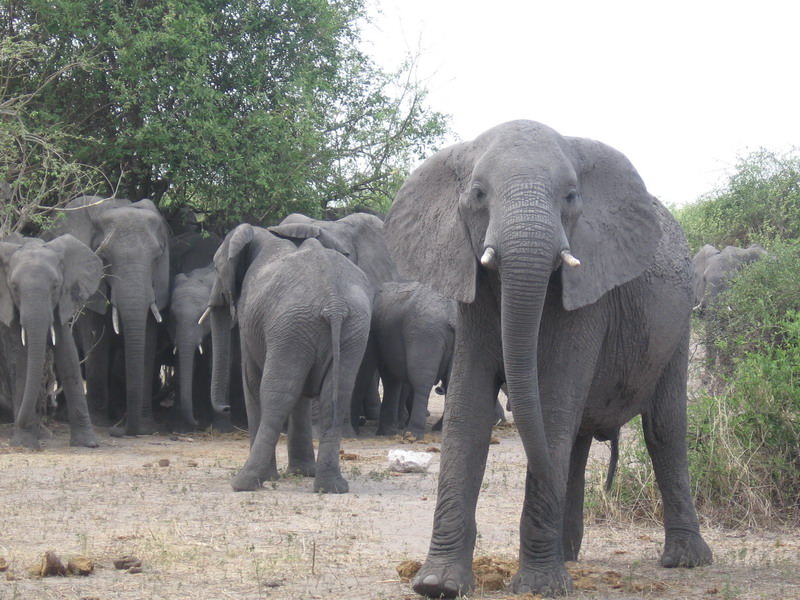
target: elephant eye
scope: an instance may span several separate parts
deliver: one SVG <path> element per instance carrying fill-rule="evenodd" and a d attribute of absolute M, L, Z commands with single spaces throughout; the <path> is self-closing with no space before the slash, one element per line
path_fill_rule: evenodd
<path fill-rule="evenodd" d="M 565 198 L 568 203 L 571 203 L 578 199 L 578 194 L 576 190 L 570 190 L 567 194 Z"/>
<path fill-rule="evenodd" d="M 485 202 L 486 194 L 483 188 L 477 184 L 472 185 L 472 195 L 475 200 L 480 203 Z"/>

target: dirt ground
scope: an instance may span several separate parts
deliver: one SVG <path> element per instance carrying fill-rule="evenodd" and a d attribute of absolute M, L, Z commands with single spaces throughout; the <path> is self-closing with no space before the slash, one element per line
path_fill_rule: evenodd
<path fill-rule="evenodd" d="M 350 484 L 350 493 L 342 495 L 314 494 L 311 480 L 289 476 L 257 492 L 233 493 L 228 482 L 248 456 L 248 442 L 244 434 L 176 436 L 162 435 L 118 439 L 99 428 L 101 445 L 98 449 L 69 448 L 67 427 L 59 424 L 41 452 L 8 448 L 11 426 L 0 426 L 0 600 L 59 599 L 105 600 L 118 599 L 404 599 L 417 597 L 397 571 L 403 561 L 425 559 L 435 501 L 440 439 L 435 435 L 415 445 L 368 435 L 343 441 L 343 471 Z M 643 599 L 800 599 L 800 542 L 797 531 L 731 531 L 704 524 L 703 533 L 716 555 L 712 566 L 690 570 L 664 570 L 657 566 L 664 530 L 656 523 L 587 523 L 581 561 L 569 566 L 578 587 L 573 598 Z M 508 581 L 518 547 L 517 527 L 524 486 L 524 453 L 513 426 L 496 429 L 479 504 L 477 552 L 489 573 L 484 587 L 469 597 L 495 599 L 514 597 L 507 591 L 490 591 L 493 582 Z M 428 472 L 398 474 L 388 471 L 387 454 L 393 447 L 433 453 Z M 42 557 L 50 550 L 65 563 L 82 557 L 94 563 L 92 574 L 40 577 Z M 608 454 L 605 446 L 596 444 L 592 466 L 602 478 Z M 132 556 L 141 563 L 132 569 L 116 569 L 113 561 Z M 284 439 L 279 446 L 279 466 L 287 464 Z M 433 404 L 431 422 L 441 410 L 441 401 Z"/>

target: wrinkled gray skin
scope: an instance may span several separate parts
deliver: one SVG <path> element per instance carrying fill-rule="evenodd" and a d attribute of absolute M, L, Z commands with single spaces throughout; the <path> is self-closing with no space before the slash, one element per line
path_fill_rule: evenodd
<path fill-rule="evenodd" d="M 169 309 L 165 317 L 169 337 L 172 347 L 175 375 L 178 381 L 178 410 L 172 428 L 179 431 L 191 431 L 201 426 L 195 413 L 195 404 L 201 412 L 210 414 L 210 355 L 211 347 L 209 320 L 199 321 L 207 306 L 213 281 L 213 256 L 222 241 L 218 236 L 191 232 L 176 236 L 171 240 L 172 284 Z M 215 428 L 226 431 L 231 429 L 230 418 L 228 413 L 215 420 Z"/>
<path fill-rule="evenodd" d="M 185 273 L 178 274 L 174 280 L 169 311 L 166 317 L 167 327 L 170 339 L 174 345 L 175 369 L 178 385 L 178 415 L 172 429 L 180 431 L 192 431 L 204 425 L 198 422 L 199 416 L 195 414 L 195 404 L 203 412 L 201 404 L 207 404 L 210 410 L 211 328 L 208 319 L 199 322 L 207 306 L 214 278 L 213 264 Z M 220 415 L 224 424 L 216 425 L 217 429 L 230 430 L 230 414 Z M 195 381 L 200 384 L 196 388 Z"/>
<path fill-rule="evenodd" d="M 727 289 L 729 279 L 739 272 L 743 267 L 762 258 L 767 253 L 761 245 L 754 244 L 744 249 L 733 246 L 726 246 L 721 252 L 711 245 L 704 245 L 693 258 L 694 288 L 694 300 L 696 309 L 702 310 L 714 304 L 719 295 Z"/>
<path fill-rule="evenodd" d="M 378 216 L 364 213 L 353 213 L 335 221 L 318 220 L 296 213 L 288 215 L 279 225 L 268 228 L 272 232 L 297 242 L 314 237 L 326 247 L 342 253 L 358 266 L 366 274 L 373 296 L 383 282 L 398 280 L 397 270 L 383 237 L 383 222 Z M 351 405 L 350 422 L 345 424 L 345 435 L 349 437 L 356 435 L 362 417 L 377 418 L 381 400 L 378 394 L 377 353 L 374 341 L 371 337 L 358 375 Z"/>
<path fill-rule="evenodd" d="M 581 543 L 584 470 L 593 435 L 611 438 L 622 424 L 641 413 L 645 438 L 664 502 L 665 546 L 660 563 L 666 567 L 703 565 L 711 562 L 711 552 L 701 536 L 689 486 L 686 438 L 686 386 L 692 287 L 690 257 L 681 229 L 668 212 L 648 191 L 626 157 L 599 142 L 562 136 L 546 126 L 530 121 L 515 121 L 495 127 L 474 140 L 446 148 L 426 160 L 402 186 L 385 221 L 385 235 L 402 275 L 419 280 L 459 300 L 455 351 L 445 411 L 440 473 L 432 537 L 428 557 L 412 584 L 418 593 L 432 597 L 465 595 L 473 585 L 471 562 L 476 537 L 475 508 L 485 468 L 497 390 L 505 380 L 512 411 L 528 459 L 526 490 L 520 525 L 520 567 L 512 582 L 514 593 L 564 594 L 574 587 L 563 562 L 577 558 Z M 580 259 L 580 267 L 566 266 L 571 257 Z"/>
<path fill-rule="evenodd" d="M 99 286 L 102 275 L 102 262 L 88 247 L 67 233 L 48 242 L 33 238 L 20 238 L 16 241 L 0 241 L 0 322 L 14 329 L 22 343 L 17 360 L 17 374 L 14 398 L 15 426 L 11 444 L 32 448 L 39 448 L 39 424 L 36 412 L 36 404 L 42 385 L 48 343 L 53 344 L 56 373 L 63 388 L 67 403 L 71 445 L 93 447 L 98 445 L 90 418 L 82 382 L 77 351 L 70 329 L 70 321 Z"/>
<path fill-rule="evenodd" d="M 373 302 L 372 331 L 378 350 L 379 371 L 384 388 L 378 431 L 379 436 L 410 432 L 416 439 L 422 439 L 425 434 L 428 400 L 432 387 L 442 380 L 446 388 L 452 358 L 455 335 L 456 302 L 418 282 L 385 282 L 379 289 Z"/>
<path fill-rule="evenodd" d="M 135 435 L 152 433 L 155 429 L 152 412 L 152 385 L 155 369 L 156 323 L 162 320 L 161 313 L 169 303 L 170 284 L 169 233 L 166 222 L 153 203 L 147 199 L 134 202 L 122 199 L 106 199 L 84 196 L 70 202 L 54 231 L 71 233 L 97 253 L 104 263 L 105 275 L 99 291 L 87 304 L 87 309 L 76 322 L 75 328 L 79 346 L 86 356 L 85 370 L 88 402 L 94 418 L 102 424 L 109 419 L 110 345 L 114 334 L 113 317 L 114 308 L 118 314 L 119 334 L 123 336 L 125 362 L 126 427 L 123 431 L 113 430 L 113 434 Z"/>
<path fill-rule="evenodd" d="M 214 365 L 212 376 L 212 403 L 221 413 L 230 409 L 226 397 L 231 324 L 239 324 L 243 384 L 250 436 L 250 454 L 242 470 L 231 481 L 234 491 L 259 490 L 265 481 L 278 479 L 275 449 L 284 424 L 289 418 L 288 435 L 289 472 L 315 477 L 314 491 L 332 493 L 346 493 L 349 487 L 339 468 L 339 448 L 342 426 L 368 336 L 371 311 L 369 285 L 363 272 L 336 251 L 325 249 L 315 238 L 304 241 L 298 249 L 294 243 L 255 226 L 241 225 L 228 234 L 214 258 L 215 279 L 210 298 Z M 319 447 L 316 462 L 312 443 L 311 398 L 319 398 Z"/>

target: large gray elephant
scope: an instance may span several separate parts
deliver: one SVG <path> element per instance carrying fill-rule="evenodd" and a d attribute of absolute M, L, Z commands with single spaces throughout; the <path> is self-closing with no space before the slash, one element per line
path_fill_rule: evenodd
<path fill-rule="evenodd" d="M 383 221 L 375 215 L 364 213 L 354 213 L 333 221 L 317 220 L 298 213 L 293 213 L 284 218 L 280 224 L 269 228 L 274 233 L 300 243 L 303 239 L 316 238 L 326 247 L 343 253 L 366 274 L 372 294 L 376 293 L 382 282 L 398 280 L 397 270 L 383 237 Z M 349 436 L 356 434 L 362 418 L 377 418 L 380 408 L 380 398 L 378 394 L 377 355 L 374 339 L 371 337 L 358 375 L 351 405 L 351 417 L 344 433 Z"/>
<path fill-rule="evenodd" d="M 432 387 L 442 381 L 446 389 L 453 353 L 457 302 L 418 282 L 385 282 L 380 287 L 373 302 L 372 329 L 378 352 L 379 369 L 384 391 L 377 434 L 388 435 L 409 433 L 418 440 L 425 435 L 428 400 Z"/>
<path fill-rule="evenodd" d="M 402 275 L 420 280 L 459 301 L 456 344 L 445 412 L 438 494 L 429 554 L 413 583 L 416 592 L 432 597 L 466 594 L 473 585 L 471 562 L 476 537 L 475 508 L 485 468 L 498 388 L 505 381 L 513 415 L 528 459 L 526 490 L 520 525 L 519 570 L 512 582 L 516 593 L 562 594 L 574 587 L 563 561 L 577 559 L 583 533 L 584 471 L 593 434 L 610 439 L 624 422 L 641 413 L 645 437 L 663 499 L 666 537 L 661 563 L 665 567 L 704 565 L 711 561 L 711 552 L 701 536 L 689 486 L 686 437 L 686 384 L 692 291 L 690 259 L 682 231 L 666 209 L 649 192 L 625 156 L 598 141 L 562 136 L 544 125 L 529 121 L 512 121 L 493 128 L 472 141 L 457 144 L 437 152 L 413 172 L 397 194 L 385 223 L 385 235 Z"/>
<path fill-rule="evenodd" d="M 369 332 L 372 299 L 366 277 L 361 270 L 336 251 L 324 248 L 316 239 L 308 239 L 297 248 L 294 243 L 264 229 L 244 224 L 230 232 L 214 257 L 215 279 L 209 301 L 214 352 L 212 379 L 212 404 L 222 413 L 230 409 L 225 395 L 229 370 L 230 329 L 235 322 L 239 327 L 243 382 L 250 438 L 250 453 L 245 465 L 232 481 L 234 491 L 258 490 L 265 481 L 278 478 L 275 447 L 288 417 L 289 472 L 315 477 L 314 490 L 331 493 L 348 492 L 348 485 L 339 467 L 339 449 L 342 427 Z M 316 462 L 312 443 L 311 398 L 319 398 L 319 447 Z"/>
<path fill-rule="evenodd" d="M 695 308 L 702 310 L 714 304 L 720 294 L 727 289 L 729 280 L 743 268 L 766 255 L 766 250 L 758 244 L 753 244 L 746 248 L 727 246 L 720 251 L 713 246 L 707 244 L 697 252 L 693 258 L 694 286 L 694 296 Z"/>
<path fill-rule="evenodd" d="M 36 406 L 42 387 L 45 368 L 45 357 L 48 340 L 52 343 L 57 377 L 63 388 L 67 403 L 71 445 L 94 447 L 98 445 L 90 418 L 81 376 L 77 350 L 70 329 L 71 320 L 87 300 L 98 288 L 102 275 L 102 262 L 88 247 L 67 233 L 47 242 L 34 238 L 18 238 L 14 241 L 0 241 L 0 322 L 16 330 L 21 342 L 20 351 L 16 358 L 16 380 L 14 398 L 15 427 L 11 443 L 31 448 L 39 448 L 39 425 Z"/>
<path fill-rule="evenodd" d="M 152 411 L 152 389 L 155 376 L 156 324 L 162 321 L 161 313 L 169 303 L 170 259 L 169 230 L 165 220 L 151 201 L 146 199 L 134 203 L 124 199 L 84 196 L 71 200 L 53 231 L 71 233 L 97 253 L 105 267 L 105 275 L 100 289 L 75 324 L 79 345 L 86 355 L 85 374 L 88 389 L 87 398 L 94 417 L 106 422 L 110 416 L 109 386 L 110 382 L 112 331 L 122 335 L 125 361 L 126 435 L 151 434 L 155 429 Z"/>

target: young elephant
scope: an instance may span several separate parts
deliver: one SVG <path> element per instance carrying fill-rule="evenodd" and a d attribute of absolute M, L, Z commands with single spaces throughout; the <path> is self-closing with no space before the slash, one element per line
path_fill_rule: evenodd
<path fill-rule="evenodd" d="M 384 388 L 378 434 L 385 435 L 409 432 L 418 439 L 422 439 L 425 433 L 428 399 L 432 387 L 440 381 L 447 382 L 453 353 L 457 305 L 455 301 L 418 282 L 386 282 L 380 287 L 373 303 L 372 330 L 378 350 L 379 369 Z"/>
<path fill-rule="evenodd" d="M 215 409 L 225 412 L 230 408 L 223 395 L 226 388 L 231 324 L 239 324 L 243 382 L 251 445 L 249 459 L 231 483 L 235 491 L 259 489 L 266 480 L 278 479 L 275 448 L 288 417 L 289 472 L 315 477 L 314 491 L 344 493 L 349 487 L 339 468 L 339 442 L 356 376 L 366 345 L 369 332 L 372 299 L 364 272 L 336 251 L 326 249 L 315 239 L 305 240 L 300 247 L 263 229 L 244 224 L 230 232 L 214 257 L 215 279 L 210 298 L 213 349 L 212 399 Z M 312 441 L 311 397 L 319 397 L 319 448 L 316 463 Z"/>
<path fill-rule="evenodd" d="M 0 322 L 17 330 L 21 343 L 16 363 L 17 371 L 14 399 L 15 428 L 11 443 L 31 448 L 39 448 L 39 426 L 36 414 L 36 404 L 41 390 L 48 338 L 54 347 L 56 373 L 66 396 L 71 432 L 70 444 L 94 447 L 98 445 L 90 418 L 81 378 L 77 351 L 68 323 L 98 287 L 102 276 L 102 261 L 86 246 L 71 235 L 66 234 L 47 242 L 34 238 L 18 238 L 0 243 Z"/>

